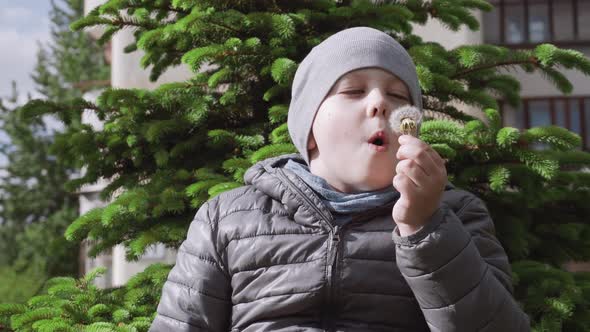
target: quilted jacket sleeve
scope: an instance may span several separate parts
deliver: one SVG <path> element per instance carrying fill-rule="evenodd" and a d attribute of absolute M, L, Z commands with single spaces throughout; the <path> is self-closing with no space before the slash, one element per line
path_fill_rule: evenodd
<path fill-rule="evenodd" d="M 190 226 L 187 237 L 179 248 L 175 265 L 171 270 L 163 287 L 162 293 L 155 317 L 148 332 L 162 332 L 173 331 L 177 332 L 228 331 L 231 309 L 231 288 L 229 279 L 215 244 L 217 230 L 216 225 L 212 224 L 208 213 L 209 201 L 201 206 Z"/>
<path fill-rule="evenodd" d="M 393 232 L 393 240 L 396 245 L 396 258 L 398 267 L 415 295 L 431 331 L 463 331 L 467 332 L 476 331 L 490 332 L 495 331 L 530 331 L 530 321 L 513 297 L 511 270 L 508 259 L 503 248 L 495 236 L 494 224 L 483 201 L 471 194 L 457 214 L 445 204 L 441 205 L 428 224 L 417 232 L 401 238 L 397 226 Z"/>

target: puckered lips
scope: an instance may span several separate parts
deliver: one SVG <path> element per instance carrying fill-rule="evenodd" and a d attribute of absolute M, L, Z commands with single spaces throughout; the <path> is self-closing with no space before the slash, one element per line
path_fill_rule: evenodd
<path fill-rule="evenodd" d="M 385 131 L 383 130 L 379 130 L 377 131 L 371 135 L 367 142 L 373 150 L 380 152 L 383 152 L 387 150 L 389 143 L 388 138 Z"/>

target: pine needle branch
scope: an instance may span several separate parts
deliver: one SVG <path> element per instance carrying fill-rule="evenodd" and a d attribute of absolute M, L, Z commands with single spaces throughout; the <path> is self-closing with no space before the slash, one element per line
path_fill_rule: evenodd
<path fill-rule="evenodd" d="M 478 66 L 455 74 L 450 77 L 453 79 L 459 79 L 463 77 L 474 73 L 479 71 L 486 70 L 492 68 L 504 67 L 509 66 L 528 64 L 538 65 L 538 60 L 534 57 L 532 57 L 528 60 L 514 60 L 502 61 L 494 63 L 490 63 L 483 65 Z"/>

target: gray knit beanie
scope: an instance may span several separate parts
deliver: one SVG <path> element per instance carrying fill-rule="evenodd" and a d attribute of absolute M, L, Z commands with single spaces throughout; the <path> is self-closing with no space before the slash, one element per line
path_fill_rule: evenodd
<path fill-rule="evenodd" d="M 353 70 L 371 67 L 379 67 L 393 74 L 406 84 L 410 93 L 413 105 L 422 110 L 422 98 L 415 66 L 409 54 L 394 38 L 379 30 L 368 27 L 352 27 L 332 35 L 313 48 L 300 64 L 295 74 L 292 87 L 291 100 L 288 113 L 288 129 L 292 141 L 309 167 L 310 163 L 307 149 L 308 141 L 314 119 L 320 105 L 336 81 L 345 74 Z"/>

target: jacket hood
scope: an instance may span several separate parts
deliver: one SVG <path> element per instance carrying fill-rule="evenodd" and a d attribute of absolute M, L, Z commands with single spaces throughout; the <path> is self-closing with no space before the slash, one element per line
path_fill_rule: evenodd
<path fill-rule="evenodd" d="M 277 173 L 278 169 L 282 169 L 285 164 L 291 159 L 299 160 L 304 163 L 304 160 L 300 153 L 292 153 L 290 154 L 285 154 L 259 161 L 250 167 L 244 174 L 244 183 L 247 185 L 252 185 L 274 198 L 280 198 L 280 194 L 276 189 L 276 183 L 272 183 L 271 177 L 277 177 Z M 292 173 L 290 170 L 284 169 L 284 173 Z M 276 179 L 273 181 L 280 181 L 280 179 Z"/>
<path fill-rule="evenodd" d="M 299 153 L 292 153 L 278 156 L 259 161 L 248 169 L 244 175 L 244 181 L 246 185 L 251 185 L 273 198 L 279 200 L 283 200 L 285 194 L 304 194 L 309 198 L 321 200 L 315 192 L 297 175 L 292 171 L 284 167 L 287 162 L 291 160 L 305 164 L 303 156 Z"/>

